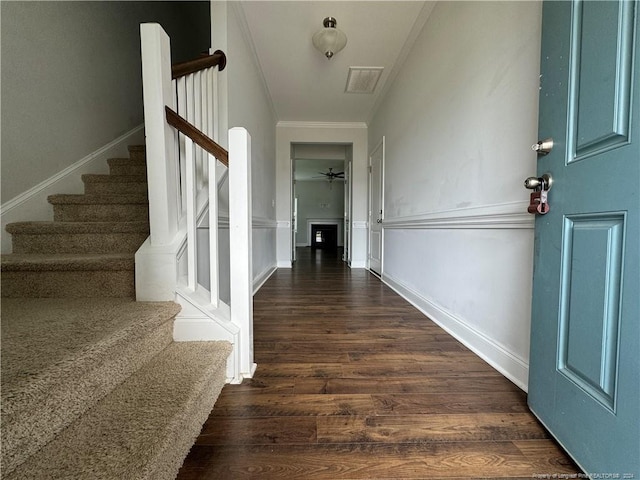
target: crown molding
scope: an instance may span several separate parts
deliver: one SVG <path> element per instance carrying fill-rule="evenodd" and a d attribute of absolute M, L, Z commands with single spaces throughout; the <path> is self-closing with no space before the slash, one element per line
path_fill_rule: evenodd
<path fill-rule="evenodd" d="M 276 125 L 277 128 L 298 128 L 321 129 L 367 129 L 368 127 L 365 122 L 325 122 L 303 121 L 279 121 Z"/>

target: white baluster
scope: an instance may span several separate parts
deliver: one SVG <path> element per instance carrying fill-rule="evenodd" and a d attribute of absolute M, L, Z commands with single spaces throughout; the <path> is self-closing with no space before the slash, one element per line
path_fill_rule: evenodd
<path fill-rule="evenodd" d="M 209 168 L 208 175 L 209 215 L 209 249 L 210 295 L 210 300 L 212 305 L 217 308 L 219 304 L 219 262 L 218 221 L 218 202 L 217 177 L 216 160 L 214 156 L 209 154 L 208 158 Z"/>
<path fill-rule="evenodd" d="M 196 215 L 197 217 L 196 205 L 195 174 L 195 167 L 194 144 L 190 138 L 185 137 L 185 153 L 186 173 L 187 205 L 186 213 L 187 217 L 187 243 L 188 285 L 190 289 L 195 290 L 197 285 L 197 247 L 196 243 L 197 235 Z"/>

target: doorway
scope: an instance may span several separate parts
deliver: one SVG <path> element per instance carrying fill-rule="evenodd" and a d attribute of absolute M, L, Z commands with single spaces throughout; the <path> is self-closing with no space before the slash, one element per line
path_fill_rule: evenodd
<path fill-rule="evenodd" d="M 293 216 L 291 225 L 292 249 L 292 258 L 295 262 L 299 248 L 341 249 L 343 262 L 349 260 L 351 237 L 348 223 L 351 216 L 351 182 L 352 144 L 320 143 L 291 143 L 292 181 L 292 196 L 291 200 Z"/>

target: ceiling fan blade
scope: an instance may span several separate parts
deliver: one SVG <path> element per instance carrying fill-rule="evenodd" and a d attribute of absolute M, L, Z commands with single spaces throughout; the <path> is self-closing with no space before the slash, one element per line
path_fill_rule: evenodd
<path fill-rule="evenodd" d="M 333 174 L 335 175 L 344 175 L 344 172 L 337 172 L 335 173 Z"/>

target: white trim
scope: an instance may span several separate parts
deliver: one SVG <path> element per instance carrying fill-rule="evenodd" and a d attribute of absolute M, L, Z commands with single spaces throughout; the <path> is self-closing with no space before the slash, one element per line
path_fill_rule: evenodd
<path fill-rule="evenodd" d="M 372 157 L 381 149 L 380 170 L 379 200 L 380 216 L 380 222 L 384 222 L 385 203 L 384 199 L 385 181 L 385 153 L 386 137 L 383 135 L 380 141 L 369 154 L 367 182 L 368 186 L 368 204 L 367 208 L 368 212 L 367 245 L 367 267 L 371 272 L 375 274 L 371 267 L 371 251 L 373 224 L 374 213 L 372 211 L 372 205 L 373 201 L 372 194 L 374 190 L 372 186 L 373 174 L 373 166 Z M 380 239 L 379 243 L 380 257 L 380 266 L 378 275 L 384 274 L 384 229 L 382 223 L 380 226 Z M 375 215 L 377 218 L 377 211 Z"/>
<path fill-rule="evenodd" d="M 289 221 L 276 221 L 276 228 L 283 229 L 289 229 L 291 226 L 291 222 Z"/>
<path fill-rule="evenodd" d="M 0 206 L 0 215 L 4 215 L 20 205 L 69 175 L 72 175 L 83 166 L 88 163 L 105 155 L 113 155 L 108 151 L 126 144 L 130 137 L 136 135 L 144 130 L 144 124 L 138 126 L 81 159 L 26 191 L 18 195 Z"/>
<path fill-rule="evenodd" d="M 510 202 L 506 203 L 480 206 L 440 211 L 419 215 L 392 218 L 383 220 L 383 228 L 388 229 L 534 229 L 534 216 L 527 213 L 527 202 Z"/>
<path fill-rule="evenodd" d="M 274 265 L 268 267 L 260 274 L 253 280 L 253 294 L 255 295 L 257 292 L 272 275 L 277 271 L 277 267 Z"/>
<path fill-rule="evenodd" d="M 352 224 L 352 228 L 355 229 L 368 229 L 368 222 L 366 221 L 353 221 Z"/>
<path fill-rule="evenodd" d="M 276 221 L 275 220 L 262 217 L 253 217 L 252 220 L 252 227 L 257 229 L 258 228 L 274 229 L 278 227 L 278 225 Z"/>
<path fill-rule="evenodd" d="M 526 392 L 528 385 L 528 362 L 512 352 L 505 347 L 481 332 L 468 325 L 465 321 L 434 302 L 424 297 L 419 293 L 387 274 L 383 274 L 382 281 L 433 321 L 475 353 L 481 358 L 520 388 Z"/>
<path fill-rule="evenodd" d="M 292 128 L 326 129 L 367 129 L 368 127 L 365 122 L 323 122 L 301 121 L 278 121 L 275 127 Z"/>
<path fill-rule="evenodd" d="M 292 268 L 292 263 L 289 259 L 289 261 L 284 260 L 286 261 L 278 261 L 277 264 L 277 268 Z"/>
<path fill-rule="evenodd" d="M 349 263 L 349 267 L 353 269 L 366 269 L 367 267 L 366 262 L 364 261 L 352 261 Z"/>

